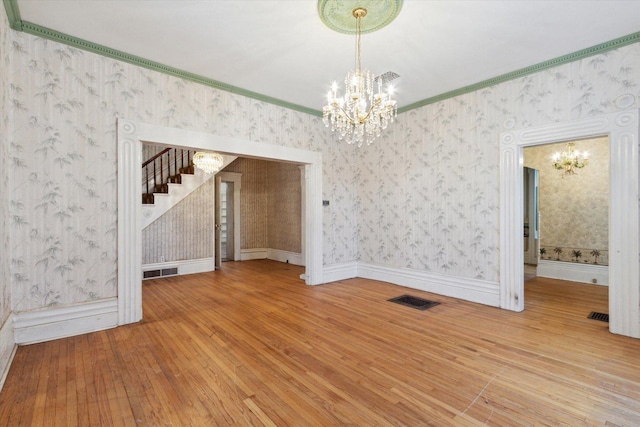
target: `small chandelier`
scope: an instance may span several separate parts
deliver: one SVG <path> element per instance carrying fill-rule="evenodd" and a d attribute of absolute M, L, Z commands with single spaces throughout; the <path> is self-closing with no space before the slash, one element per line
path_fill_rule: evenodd
<path fill-rule="evenodd" d="M 563 171 L 563 175 L 573 175 L 576 173 L 575 169 L 580 169 L 584 167 L 588 164 L 588 152 L 583 152 L 575 151 L 575 142 L 568 142 L 566 145 L 566 151 L 561 152 L 556 152 L 552 157 L 553 167 L 559 170 Z"/>
<path fill-rule="evenodd" d="M 218 172 L 224 163 L 223 158 L 220 154 L 216 153 L 208 152 L 196 152 L 193 157 L 193 162 L 196 167 L 201 170 L 207 174 Z"/>
<path fill-rule="evenodd" d="M 356 19 L 356 69 L 348 72 L 344 80 L 345 84 L 345 92 L 343 96 L 338 96 L 338 86 L 335 81 L 327 96 L 327 104 L 323 108 L 323 121 L 327 127 L 331 124 L 331 130 L 339 132 L 339 139 L 351 144 L 356 143 L 360 147 L 366 139 L 367 144 L 371 144 L 397 115 L 396 101 L 391 98 L 392 88 L 388 87 L 386 92 L 383 91 L 384 75 L 374 78 L 372 72 L 361 67 L 361 22 L 367 13 L 367 8 L 357 7 L 351 12 Z"/>

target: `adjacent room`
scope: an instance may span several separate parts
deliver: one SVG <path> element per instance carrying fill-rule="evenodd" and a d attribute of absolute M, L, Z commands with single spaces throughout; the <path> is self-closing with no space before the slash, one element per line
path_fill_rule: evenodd
<path fill-rule="evenodd" d="M 0 19 L 0 425 L 112 426 L 127 425 L 243 426 L 640 425 L 640 23 L 640 1 L 612 1 L 230 0 L 213 1 L 3 0 Z"/>

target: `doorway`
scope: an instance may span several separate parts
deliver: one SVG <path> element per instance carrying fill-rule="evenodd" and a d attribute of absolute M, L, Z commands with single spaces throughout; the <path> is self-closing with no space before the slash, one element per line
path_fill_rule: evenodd
<path fill-rule="evenodd" d="M 207 133 L 167 127 L 122 119 L 117 120 L 117 147 L 118 157 L 117 172 L 118 198 L 117 203 L 118 291 L 118 325 L 139 322 L 142 318 L 142 254 L 141 233 L 142 211 L 140 201 L 140 193 L 142 154 L 142 142 L 165 146 L 170 146 L 213 151 L 224 154 L 290 162 L 304 165 L 304 197 L 302 201 L 305 221 L 304 226 L 304 239 L 305 273 L 300 277 L 309 285 L 323 284 L 322 263 L 322 154 L 318 152 L 232 138 Z"/>
<path fill-rule="evenodd" d="M 535 267 L 538 263 L 539 245 L 539 205 L 538 201 L 539 193 L 539 170 L 534 168 L 525 166 L 523 178 L 523 206 L 524 216 L 523 220 L 524 256 L 525 270 L 527 265 Z"/>
<path fill-rule="evenodd" d="M 222 181 L 220 188 L 220 256 L 222 262 L 233 260 L 233 212 L 234 208 L 233 189 L 233 183 L 231 182 Z"/>
<path fill-rule="evenodd" d="M 242 185 L 242 174 L 235 172 L 223 172 L 216 173 L 214 191 L 215 208 L 214 219 L 215 223 L 214 228 L 215 232 L 214 241 L 215 267 L 220 268 L 223 261 L 239 261 L 241 258 L 240 244 L 241 228 L 241 222 L 240 197 Z"/>
<path fill-rule="evenodd" d="M 500 307 L 520 312 L 524 309 L 523 250 L 522 220 L 523 216 L 523 151 L 525 147 L 603 136 L 609 136 L 610 167 L 609 182 L 609 252 L 609 330 L 613 333 L 640 338 L 640 289 L 639 238 L 638 174 L 639 110 L 629 110 L 571 122 L 557 123 L 514 131 L 502 132 L 500 139 Z"/>

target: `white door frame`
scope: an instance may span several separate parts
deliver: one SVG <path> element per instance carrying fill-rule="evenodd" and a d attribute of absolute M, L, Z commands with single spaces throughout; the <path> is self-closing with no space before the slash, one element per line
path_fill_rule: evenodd
<path fill-rule="evenodd" d="M 245 140 L 194 131 L 167 127 L 122 119 L 117 120 L 117 136 L 118 162 L 117 167 L 118 187 L 118 316 L 120 325 L 136 322 L 142 319 L 142 268 L 141 229 L 142 211 L 140 191 L 142 154 L 142 142 L 167 146 L 214 151 L 224 154 L 301 164 L 305 165 L 305 199 L 303 205 L 305 212 L 305 273 L 303 277 L 307 284 L 314 285 L 323 283 L 322 260 L 322 153 Z"/>
<path fill-rule="evenodd" d="M 227 257 L 235 261 L 241 260 L 240 241 L 241 224 L 240 221 L 240 198 L 242 173 L 230 172 L 223 172 L 216 174 L 215 179 L 219 182 L 233 182 L 233 241 L 233 246 L 234 252 L 230 257 L 228 253 Z M 216 250 L 220 249 L 220 245 L 216 243 Z"/>
<path fill-rule="evenodd" d="M 515 311 L 524 310 L 523 253 L 522 219 L 523 215 L 523 151 L 524 147 L 604 136 L 608 136 L 610 156 L 609 245 L 609 330 L 613 333 L 640 338 L 640 331 L 639 190 L 638 142 L 639 138 L 639 110 L 629 110 L 576 121 L 560 123 L 501 133 L 500 140 L 500 307 Z"/>

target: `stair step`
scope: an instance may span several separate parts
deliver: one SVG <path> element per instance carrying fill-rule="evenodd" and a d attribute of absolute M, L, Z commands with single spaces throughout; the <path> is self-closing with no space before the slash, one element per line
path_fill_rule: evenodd
<path fill-rule="evenodd" d="M 154 188 L 153 192 L 156 193 L 168 193 L 168 186 L 165 182 L 165 184 L 159 184 L 154 186 Z"/>
<path fill-rule="evenodd" d="M 170 183 L 177 184 L 181 184 L 182 180 L 182 175 L 180 174 L 175 174 L 177 175 L 169 176 L 167 182 Z"/>
<path fill-rule="evenodd" d="M 154 204 L 154 195 L 151 193 L 143 193 L 142 196 L 142 204 Z"/>

